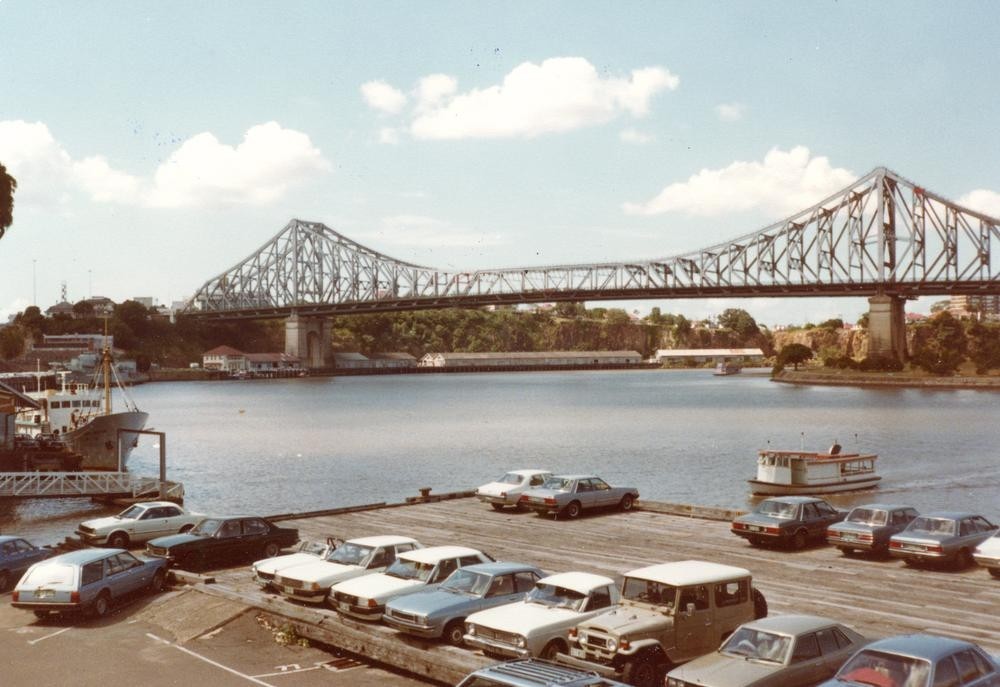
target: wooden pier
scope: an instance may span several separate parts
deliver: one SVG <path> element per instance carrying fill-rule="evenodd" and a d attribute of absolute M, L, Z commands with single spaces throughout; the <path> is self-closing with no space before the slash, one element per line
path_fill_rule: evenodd
<path fill-rule="evenodd" d="M 842 556 L 836 549 L 821 544 L 801 551 L 754 549 L 729 532 L 730 510 L 640 502 L 642 509 L 627 513 L 604 512 L 565 522 L 509 510 L 497 513 L 471 497 L 398 507 L 368 507 L 309 517 L 282 516 L 283 525 L 298 527 L 302 539 L 332 536 L 344 539 L 381 534 L 411 535 L 426 545 L 460 544 L 478 548 L 499 559 L 532 563 L 550 572 L 581 570 L 617 576 L 633 568 L 666 561 L 699 559 L 749 568 L 774 614 L 812 613 L 840 620 L 872 638 L 915 632 L 942 634 L 975 642 L 991 653 L 1000 655 L 1000 584 L 977 566 L 961 572 L 906 568 L 899 560 Z M 332 645 L 444 684 L 455 684 L 461 676 L 492 661 L 479 654 L 399 634 L 382 625 L 343 620 L 331 609 L 297 604 L 261 590 L 250 579 L 248 565 L 212 574 L 212 584 L 196 584 L 196 590 L 249 603 L 280 622 L 291 622 L 300 636 Z"/>

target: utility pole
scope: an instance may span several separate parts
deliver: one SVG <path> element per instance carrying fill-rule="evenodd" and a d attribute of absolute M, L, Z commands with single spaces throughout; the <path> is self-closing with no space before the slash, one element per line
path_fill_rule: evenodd
<path fill-rule="evenodd" d="M 37 290 L 36 269 L 37 259 L 32 259 L 33 285 L 33 297 L 32 304 L 37 306 Z"/>

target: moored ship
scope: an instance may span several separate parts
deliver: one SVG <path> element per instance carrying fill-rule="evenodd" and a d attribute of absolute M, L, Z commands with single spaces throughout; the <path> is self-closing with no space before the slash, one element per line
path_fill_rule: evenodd
<path fill-rule="evenodd" d="M 841 454 L 839 445 L 835 444 L 828 453 L 788 451 L 762 450 L 758 452 L 756 478 L 748 480 L 753 494 L 768 495 L 804 495 L 832 493 L 875 488 L 881 479 L 875 472 L 876 454 Z"/>

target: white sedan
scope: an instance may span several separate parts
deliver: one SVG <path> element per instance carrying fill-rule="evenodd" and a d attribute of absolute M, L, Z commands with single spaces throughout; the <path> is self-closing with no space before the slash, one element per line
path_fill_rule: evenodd
<path fill-rule="evenodd" d="M 183 508 L 171 502 L 154 501 L 132 505 L 117 515 L 89 520 L 82 523 L 76 528 L 76 533 L 86 544 L 126 549 L 159 537 L 186 532 L 205 517 L 204 514 L 188 512 Z"/>
<path fill-rule="evenodd" d="M 987 568 L 988 572 L 995 578 L 1000 578 L 1000 530 L 996 534 L 982 542 L 975 550 L 973 554 L 974 560 L 981 566 Z"/>
<path fill-rule="evenodd" d="M 552 475 L 550 471 L 535 469 L 511 470 L 495 481 L 481 486 L 476 491 L 477 498 L 484 503 L 489 503 L 497 512 L 506 506 L 517 506 L 521 494 L 526 490 L 539 487 Z"/>
<path fill-rule="evenodd" d="M 334 538 L 328 538 L 325 542 L 308 540 L 301 542 L 295 553 L 281 555 L 256 561 L 250 566 L 255 582 L 265 588 L 273 585 L 277 573 L 283 570 L 324 559 L 335 550 L 338 543 Z"/>

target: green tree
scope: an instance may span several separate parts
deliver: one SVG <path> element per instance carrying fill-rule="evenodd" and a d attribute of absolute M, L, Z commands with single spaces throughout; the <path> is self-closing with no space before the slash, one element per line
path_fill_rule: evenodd
<path fill-rule="evenodd" d="M 752 316 L 744 310 L 740 309 L 729 308 L 723 311 L 718 318 L 718 323 L 720 327 L 730 330 L 735 333 L 741 343 L 753 339 L 759 332 L 759 328 L 756 322 Z"/>
<path fill-rule="evenodd" d="M 1000 368 L 1000 330 L 995 326 L 988 326 L 978 321 L 973 321 L 969 326 L 966 333 L 968 357 L 976 366 L 976 372 L 983 375 L 991 369 Z"/>
<path fill-rule="evenodd" d="M 778 364 L 782 366 L 792 363 L 796 371 L 798 364 L 810 360 L 813 356 L 813 352 L 809 347 L 802 344 L 792 343 L 782 347 L 778 355 Z"/>
<path fill-rule="evenodd" d="M 92 303 L 83 300 L 73 304 L 73 312 L 75 316 L 80 317 L 90 318 L 94 316 L 94 311 Z"/>
<path fill-rule="evenodd" d="M 3 164 L 0 162 L 0 238 L 2 238 L 7 228 L 11 226 L 13 221 L 14 194 L 17 188 L 17 182 L 15 178 L 9 174 Z"/>
<path fill-rule="evenodd" d="M 941 311 L 919 328 L 919 335 L 914 337 L 914 349 L 910 360 L 916 365 L 932 374 L 945 375 L 952 374 L 964 359 L 967 348 L 967 340 L 961 322 L 956 319 L 947 311 Z"/>
<path fill-rule="evenodd" d="M 16 325 L 10 325 L 0 329 L 0 356 L 4 359 L 9 359 L 19 357 L 23 351 L 25 342 L 24 334 L 20 327 Z"/>
<path fill-rule="evenodd" d="M 843 328 L 844 324 L 843 320 L 840 318 L 834 318 L 821 322 L 818 326 L 821 328 L 825 328 L 834 330 L 838 330 Z"/>

